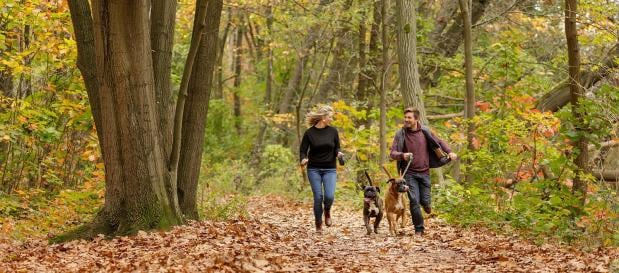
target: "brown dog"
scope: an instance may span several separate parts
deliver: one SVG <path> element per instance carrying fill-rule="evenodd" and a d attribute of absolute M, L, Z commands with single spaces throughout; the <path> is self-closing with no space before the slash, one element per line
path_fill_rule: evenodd
<path fill-rule="evenodd" d="M 408 191 L 408 187 L 404 179 L 400 178 L 390 178 L 387 183 L 389 184 L 388 189 L 385 195 L 385 210 L 387 219 L 389 224 L 389 228 L 390 234 L 396 236 L 398 232 L 396 227 L 399 220 L 401 219 L 401 228 L 405 228 L 405 210 L 406 212 L 405 203 L 405 196 Z"/>

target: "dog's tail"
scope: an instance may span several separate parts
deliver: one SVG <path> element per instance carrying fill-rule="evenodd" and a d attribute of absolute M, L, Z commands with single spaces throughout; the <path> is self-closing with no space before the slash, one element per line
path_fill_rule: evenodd
<path fill-rule="evenodd" d="M 389 179 L 393 178 L 393 177 L 386 167 L 383 165 L 382 167 L 385 172 L 387 175 Z"/>
<path fill-rule="evenodd" d="M 368 180 L 369 184 L 369 186 L 374 186 L 373 182 L 367 171 L 368 170 L 364 170 L 364 173 Z"/>

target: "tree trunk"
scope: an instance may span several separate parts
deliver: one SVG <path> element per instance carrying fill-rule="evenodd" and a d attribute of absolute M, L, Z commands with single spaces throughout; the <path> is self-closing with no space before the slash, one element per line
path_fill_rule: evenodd
<path fill-rule="evenodd" d="M 172 103 L 171 76 L 172 51 L 174 40 L 174 30 L 176 14 L 176 0 L 153 0 L 151 14 L 151 37 L 152 55 L 154 76 L 155 94 L 158 113 L 158 125 L 160 129 L 162 143 L 171 143 L 172 133 L 171 123 L 173 110 Z M 162 145 L 165 156 L 168 160 L 171 152 L 171 145 Z"/>
<path fill-rule="evenodd" d="M 100 96 L 93 99 L 100 100 L 102 121 L 102 143 L 106 176 L 106 196 L 103 208 L 96 217 L 88 236 L 92 236 L 98 232 L 109 234 L 126 234 L 153 228 L 165 228 L 182 222 L 174 212 L 174 204 L 170 204 L 165 187 L 164 174 L 166 170 L 165 161 L 161 146 L 158 127 L 149 32 L 149 19 L 150 1 L 143 0 L 139 1 L 107 1 L 93 0 L 95 51 Z"/>
<path fill-rule="evenodd" d="M 196 202 L 198 182 L 203 151 L 205 130 L 211 91 L 213 87 L 213 81 L 218 49 L 218 36 L 223 0 L 210 0 L 207 6 L 205 28 L 197 55 L 197 59 L 189 83 L 188 94 L 182 128 L 181 152 L 178 170 L 178 198 L 181 211 L 187 219 L 199 219 Z"/>
<path fill-rule="evenodd" d="M 361 19 L 359 23 L 358 41 L 359 69 L 358 75 L 357 96 L 357 100 L 363 104 L 367 103 L 367 94 L 368 82 L 366 64 L 367 66 L 366 47 L 367 47 L 366 40 L 367 27 L 366 26 L 367 14 L 362 10 Z"/>
<path fill-rule="evenodd" d="M 278 113 L 289 113 L 291 108 L 291 103 L 294 92 L 300 88 L 301 81 L 303 74 L 304 67 L 307 61 L 307 55 L 299 55 L 293 72 L 291 77 L 288 82 L 288 85 L 286 89 L 283 97 L 280 102 L 279 107 Z"/>
<path fill-rule="evenodd" d="M 228 13 L 226 25 L 224 29 L 223 34 L 218 40 L 218 48 L 217 61 L 216 76 L 215 78 L 217 83 L 214 94 L 213 94 L 215 99 L 223 99 L 223 92 L 224 74 L 223 63 L 224 51 L 227 40 L 228 33 L 231 27 L 231 18 L 232 14 L 230 6 L 227 13 Z"/>
<path fill-rule="evenodd" d="M 401 93 L 404 99 L 405 107 L 415 106 L 420 112 L 420 119 L 427 124 L 423 98 L 423 91 L 420 87 L 417 61 L 416 44 L 416 1 L 404 0 L 396 0 L 397 34 L 397 47 L 398 55 Z"/>
<path fill-rule="evenodd" d="M 314 25 L 309 30 L 302 48 L 298 50 L 297 55 L 298 56 L 295 68 L 289 79 L 287 87 L 279 103 L 278 113 L 290 113 L 292 102 L 295 91 L 298 91 L 301 83 L 303 68 L 307 62 L 307 56 L 319 37 L 320 25 Z M 333 1 L 331 0 L 321 0 L 315 12 L 316 15 L 320 15 L 325 7 Z"/>
<path fill-rule="evenodd" d="M 271 100 L 273 76 L 273 51 L 271 46 L 273 18 L 272 7 L 270 1 L 267 7 L 267 26 L 268 36 L 266 45 L 267 47 L 267 63 L 265 95 L 263 102 L 264 102 L 266 112 L 271 111 Z M 268 124 L 262 117 L 260 120 L 260 128 L 252 151 L 251 164 L 254 168 L 257 168 L 262 158 L 263 144 L 267 129 Z M 260 184 L 262 181 L 260 175 L 255 183 Z"/>
<path fill-rule="evenodd" d="M 569 103 L 571 99 L 570 84 L 569 78 L 557 85 L 550 91 L 540 98 L 536 106 L 537 109 L 541 111 L 550 111 L 554 112 L 559 110 L 560 108 Z M 619 57 L 619 42 L 609 51 L 609 54 L 602 60 L 599 71 L 580 71 L 581 86 L 585 89 L 588 89 L 607 76 L 608 76 L 611 71 L 619 65 L 615 60 Z"/>
<path fill-rule="evenodd" d="M 99 141 L 99 145 L 102 155 L 104 151 L 102 144 L 103 142 L 102 127 L 102 121 L 101 108 L 99 96 L 99 85 L 97 77 L 97 71 L 94 40 L 94 29 L 89 2 L 77 0 L 69 0 L 68 3 L 74 30 L 76 43 L 78 51 L 77 60 L 77 65 L 82 75 L 85 85 L 97 134 Z"/>
<path fill-rule="evenodd" d="M 580 100 L 584 98 L 584 90 L 581 85 L 580 78 L 580 57 L 577 28 L 576 24 L 577 0 L 565 0 L 565 29 L 568 52 L 568 62 L 569 66 L 568 70 L 572 109 L 572 112 L 575 118 L 575 125 L 578 135 L 574 142 L 577 155 L 574 159 L 574 163 L 577 167 L 576 174 L 573 183 L 573 191 L 579 193 L 579 197 L 583 206 L 584 204 L 587 190 L 587 186 L 584 177 L 585 173 L 589 172 L 588 167 L 588 145 L 585 136 L 586 132 L 584 120 L 584 114 L 580 106 Z"/>
<path fill-rule="evenodd" d="M 76 34 L 78 49 L 78 64 L 84 76 L 95 119 L 100 121 L 98 127 L 106 177 L 105 204 L 92 222 L 66 234 L 56 237 L 54 241 L 91 237 L 101 233 L 111 235 L 131 234 L 141 230 L 163 228 L 182 223 L 175 185 L 176 171 L 173 163 L 180 161 L 165 154 L 163 146 L 172 144 L 172 155 L 183 155 L 176 144 L 164 143 L 159 122 L 155 78 L 163 79 L 162 75 L 154 76 L 154 62 L 153 50 L 150 21 L 157 7 L 152 9 L 148 0 L 125 1 L 115 0 L 109 1 L 93 0 L 93 21 L 86 1 L 69 1 Z M 199 96 L 192 97 L 187 105 L 187 112 L 183 111 L 185 97 L 195 49 L 190 50 L 176 112 L 188 119 L 193 113 L 192 100 L 200 101 Z M 215 9 L 208 21 L 218 20 L 217 5 L 210 5 Z M 204 22 L 206 12 L 201 12 L 197 16 L 196 22 Z M 187 169 L 199 169 L 200 163 L 187 163 Z M 178 137 L 181 127 L 176 122 L 174 135 Z M 190 139 L 186 142 L 201 145 L 203 141 Z M 199 46 L 201 42 L 192 40 L 191 48 Z M 193 29 L 203 29 L 203 23 L 197 23 Z M 191 125 L 185 125 L 184 131 L 195 129 Z M 202 0 L 200 6 L 205 11 L 206 0 Z M 212 75 L 212 63 L 205 75 Z"/>
<path fill-rule="evenodd" d="M 463 40 L 463 25 L 459 19 L 462 15 L 458 13 L 458 5 L 457 1 L 444 1 L 445 3 L 441 8 L 435 20 L 434 29 L 430 35 L 430 44 L 434 45 L 438 54 L 445 57 L 453 57 L 456 53 Z M 439 67 L 431 66 L 423 66 L 420 81 L 422 88 L 427 88 L 435 83 L 440 76 L 441 72 Z M 472 7 L 470 11 L 471 17 L 471 24 L 475 24 L 480 20 L 491 3 L 496 2 L 496 0 L 472 0 Z"/>
<path fill-rule="evenodd" d="M 244 23 L 242 23 L 243 17 L 242 15 L 239 15 L 239 24 L 237 27 L 237 33 L 235 41 L 234 76 L 233 103 L 235 121 L 235 127 L 238 135 L 242 134 L 241 133 L 241 106 L 239 93 L 240 91 L 241 78 L 242 58 L 242 54 L 243 38 L 245 27 Z"/>
<path fill-rule="evenodd" d="M 386 80 L 389 67 L 389 57 L 388 52 L 389 46 L 387 37 L 388 33 L 387 18 L 388 0 L 381 0 L 381 19 L 382 31 L 381 35 L 382 47 L 382 64 L 381 75 L 380 102 L 380 114 L 379 131 L 380 153 L 379 165 L 383 166 L 385 162 L 387 155 L 386 124 Z"/>
<path fill-rule="evenodd" d="M 273 80 L 273 49 L 271 44 L 272 40 L 272 28 L 274 20 L 273 15 L 272 6 L 270 2 L 267 8 L 267 31 L 268 29 L 267 56 L 268 60 L 267 68 L 266 87 L 264 100 L 265 104 L 267 110 L 271 109 L 271 103 Z"/>
<path fill-rule="evenodd" d="M 470 4 L 469 0 L 459 0 L 463 24 L 464 47 L 465 63 L 466 89 L 465 118 L 470 121 L 475 117 L 475 98 L 473 76 L 472 43 L 472 39 L 471 34 L 472 30 L 470 12 Z M 468 123 L 467 128 L 467 139 L 469 152 L 475 151 L 474 142 L 474 137 L 475 129 L 473 123 Z M 473 181 L 473 177 L 472 172 L 466 172 L 465 179 L 466 183 L 471 184 Z M 468 161 L 466 165 L 470 165 L 472 162 Z"/>
<path fill-rule="evenodd" d="M 378 45 L 380 37 L 380 31 L 381 11 L 380 13 L 381 5 L 381 1 L 374 1 L 373 6 L 373 18 L 370 31 L 368 68 L 366 71 L 367 78 L 369 83 L 367 93 L 367 105 L 366 110 L 370 113 L 375 105 L 375 101 L 379 86 L 380 81 L 377 75 L 379 74 L 380 60 L 381 56 L 379 50 Z M 373 122 L 370 118 L 366 118 L 366 127 L 369 128 Z"/>

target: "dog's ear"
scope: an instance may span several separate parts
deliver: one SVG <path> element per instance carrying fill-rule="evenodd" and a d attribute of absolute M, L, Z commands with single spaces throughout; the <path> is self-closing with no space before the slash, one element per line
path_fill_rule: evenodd
<path fill-rule="evenodd" d="M 391 178 L 386 182 L 389 183 L 395 182 L 395 178 Z"/>
<path fill-rule="evenodd" d="M 380 193 L 380 188 L 377 186 L 375 187 L 377 192 Z"/>

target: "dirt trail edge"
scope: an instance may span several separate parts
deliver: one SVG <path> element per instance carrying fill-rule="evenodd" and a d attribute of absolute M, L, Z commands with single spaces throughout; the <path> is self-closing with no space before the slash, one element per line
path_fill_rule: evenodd
<path fill-rule="evenodd" d="M 0 272 L 126 272 L 130 271 L 145 272 L 619 272 L 619 251 L 615 249 L 605 249 L 594 252 L 583 252 L 573 249 L 548 245 L 538 246 L 515 238 L 497 235 L 478 229 L 463 230 L 446 224 L 437 218 L 428 220 L 426 235 L 422 238 L 413 236 L 410 224 L 405 228 L 405 235 L 393 237 L 388 235 L 386 219 L 381 225 L 381 235 L 366 236 L 360 211 L 348 209 L 337 203 L 333 212 L 334 226 L 325 229 L 321 236 L 314 231 L 310 204 L 296 202 L 276 196 L 251 197 L 249 208 L 251 215 L 249 219 L 224 222 L 194 222 L 186 226 L 178 227 L 168 232 L 141 232 L 135 237 L 121 237 L 110 240 L 99 238 L 91 242 L 77 241 L 50 246 L 43 240 L 32 240 L 22 243 L 0 240 Z"/>

